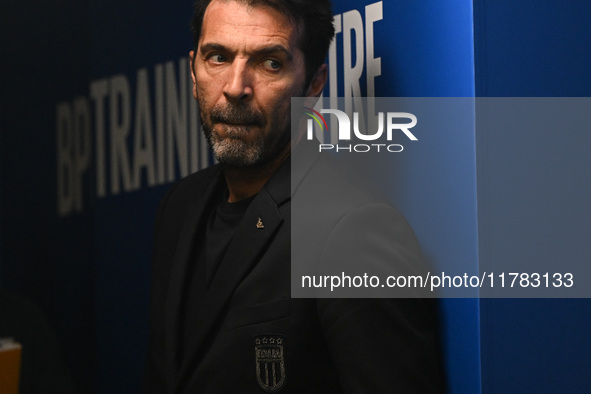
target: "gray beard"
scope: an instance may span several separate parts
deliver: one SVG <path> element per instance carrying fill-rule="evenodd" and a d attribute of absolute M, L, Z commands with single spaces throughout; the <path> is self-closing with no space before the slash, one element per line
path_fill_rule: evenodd
<path fill-rule="evenodd" d="M 262 135 L 251 142 L 247 142 L 241 139 L 235 138 L 221 138 L 215 133 L 208 132 L 204 124 L 204 129 L 208 143 L 217 161 L 228 167 L 242 168 L 251 167 L 251 168 L 261 166 L 277 158 L 283 152 L 291 137 L 289 130 L 282 130 L 280 139 L 270 145 Z"/>
<path fill-rule="evenodd" d="M 252 141 L 246 141 L 240 138 L 248 133 L 245 127 L 237 126 L 225 126 L 224 138 L 214 131 L 210 124 L 203 122 L 202 126 L 209 145 L 216 159 L 225 166 L 240 168 L 261 166 L 278 157 L 284 150 L 291 138 L 290 128 L 289 115 L 280 111 L 271 120 L 273 124 L 281 128 L 281 130 L 273 130 L 267 135 L 256 135 Z M 221 122 L 233 124 L 250 124 L 263 128 L 266 124 L 264 116 L 260 113 L 251 109 L 246 105 L 233 105 L 222 108 L 212 108 L 210 115 L 212 122 Z"/>

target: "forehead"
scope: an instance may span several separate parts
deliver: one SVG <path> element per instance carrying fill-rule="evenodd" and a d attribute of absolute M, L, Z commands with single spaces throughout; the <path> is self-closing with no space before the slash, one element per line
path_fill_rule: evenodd
<path fill-rule="evenodd" d="M 289 49 L 295 49 L 299 32 L 297 28 L 289 18 L 272 8 L 265 6 L 250 6 L 240 1 L 228 0 L 213 0 L 208 6 L 204 15 L 199 44 L 208 43 L 220 44 L 225 46 L 234 45 L 242 47 L 274 45 L 282 45 Z"/>

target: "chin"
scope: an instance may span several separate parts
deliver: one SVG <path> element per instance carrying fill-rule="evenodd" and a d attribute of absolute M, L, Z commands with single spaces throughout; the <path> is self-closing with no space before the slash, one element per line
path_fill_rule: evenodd
<path fill-rule="evenodd" d="M 238 140 L 227 140 L 219 142 L 213 144 L 213 151 L 214 155 L 219 162 L 225 165 L 235 167 L 253 167 L 259 165 L 262 160 L 262 150 L 258 147 L 254 147 Z"/>

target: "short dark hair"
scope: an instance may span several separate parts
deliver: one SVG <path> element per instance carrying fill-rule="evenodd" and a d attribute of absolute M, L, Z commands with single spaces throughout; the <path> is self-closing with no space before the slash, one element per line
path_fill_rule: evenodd
<path fill-rule="evenodd" d="M 240 2 L 252 7 L 266 6 L 276 10 L 290 19 L 294 24 L 302 30 L 298 45 L 304 54 L 306 73 L 306 87 L 310 84 L 317 70 L 324 62 L 331 42 L 335 33 L 330 0 L 226 0 Z M 202 29 L 203 20 L 206 9 L 212 0 L 195 0 L 195 11 L 192 21 L 192 26 L 195 51 L 197 48 Z"/>

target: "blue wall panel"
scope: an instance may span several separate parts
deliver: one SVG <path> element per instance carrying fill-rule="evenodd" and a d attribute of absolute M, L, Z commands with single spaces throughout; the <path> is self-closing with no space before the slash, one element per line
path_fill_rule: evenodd
<path fill-rule="evenodd" d="M 495 133 L 483 134 L 477 132 L 477 150 L 480 258 L 481 264 L 493 264 L 498 261 L 555 267 L 560 270 L 561 262 L 579 262 L 584 265 L 591 260 L 591 248 L 587 240 L 591 232 L 591 217 L 589 209 L 591 198 L 590 158 L 591 138 L 588 132 L 526 130 L 518 139 L 501 128 Z M 478 96 L 525 97 L 589 96 L 591 92 L 591 53 L 587 45 L 591 39 L 591 4 L 584 1 L 547 1 L 541 2 L 489 1 L 475 1 L 475 23 L 476 92 Z M 586 392 L 591 382 L 587 372 L 591 366 L 588 330 L 591 302 L 585 300 L 481 300 L 483 393 L 562 392 Z"/>
<path fill-rule="evenodd" d="M 383 1 L 383 19 L 374 23 L 374 56 L 381 56 L 381 75 L 375 78 L 375 95 L 386 97 L 474 97 L 473 15 L 471 0 L 423 1 Z M 390 192 L 393 202 L 409 220 L 416 232 L 424 253 L 432 264 L 440 266 L 454 265 L 457 260 L 473 269 L 478 270 L 475 136 L 472 130 L 442 135 L 433 130 L 433 134 L 419 140 L 420 147 L 407 151 L 388 172 L 392 178 Z M 476 393 L 480 392 L 479 307 L 477 299 L 443 299 L 442 304 L 442 331 L 449 388 L 451 393 Z M 339 1 L 334 4 L 335 15 L 355 9 L 364 17 L 364 4 L 373 4 L 373 1 Z M 342 55 L 343 33 L 336 35 L 337 59 Z M 342 63 L 337 69 L 339 77 L 338 94 L 343 96 Z M 366 93 L 364 82 L 365 73 L 361 80 L 361 92 Z"/>

